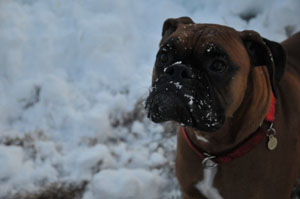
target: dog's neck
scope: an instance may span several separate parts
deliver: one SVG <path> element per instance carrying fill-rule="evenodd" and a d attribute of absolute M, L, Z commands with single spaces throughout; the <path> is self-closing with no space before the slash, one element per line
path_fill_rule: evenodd
<path fill-rule="evenodd" d="M 248 81 L 249 81 L 248 86 L 246 90 L 243 102 L 235 112 L 233 117 L 227 119 L 224 125 L 221 129 L 216 132 L 212 133 L 207 133 L 199 131 L 193 129 L 193 133 L 189 133 L 191 137 L 196 146 L 207 152 L 211 154 L 217 154 L 227 150 L 232 149 L 248 137 L 260 127 L 264 120 L 271 102 L 272 95 L 272 91 L 271 86 L 269 80 L 268 73 L 265 67 L 257 67 L 252 70 L 253 75 L 250 75 Z M 263 85 L 257 85 L 264 81 L 267 82 Z M 241 121 L 249 121 L 246 123 Z M 187 128 L 188 133 L 189 132 L 189 128 Z"/>

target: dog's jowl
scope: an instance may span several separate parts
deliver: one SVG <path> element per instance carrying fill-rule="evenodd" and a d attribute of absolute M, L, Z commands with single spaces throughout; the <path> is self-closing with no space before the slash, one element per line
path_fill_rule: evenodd
<path fill-rule="evenodd" d="M 148 117 L 154 122 L 175 121 L 179 125 L 176 161 L 176 173 L 181 189 L 183 198 L 212 199 L 287 199 L 291 197 L 291 192 L 300 174 L 300 40 L 300 32 L 281 43 L 274 42 L 260 36 L 257 32 L 248 30 L 239 32 L 229 27 L 213 24 L 195 24 L 188 16 L 175 19 L 169 19 L 164 22 L 161 39 L 152 76 L 152 87 L 146 102 Z"/>

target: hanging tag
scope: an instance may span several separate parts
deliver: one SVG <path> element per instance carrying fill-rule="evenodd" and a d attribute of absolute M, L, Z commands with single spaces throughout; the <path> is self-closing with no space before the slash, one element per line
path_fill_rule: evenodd
<path fill-rule="evenodd" d="M 273 150 L 277 147 L 278 142 L 277 138 L 273 135 L 269 135 L 268 137 L 268 141 L 267 145 L 268 149 L 272 151 Z"/>

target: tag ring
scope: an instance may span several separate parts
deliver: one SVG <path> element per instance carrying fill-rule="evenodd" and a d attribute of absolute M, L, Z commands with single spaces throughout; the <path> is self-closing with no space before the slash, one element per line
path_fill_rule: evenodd
<path fill-rule="evenodd" d="M 267 135 L 268 137 L 276 135 L 276 131 L 273 126 L 274 126 L 274 123 L 271 123 L 267 131 L 268 131 Z"/>
<path fill-rule="evenodd" d="M 202 160 L 202 165 L 206 168 L 213 168 L 218 166 L 218 164 L 211 160 L 215 158 L 215 156 L 211 156 L 209 155 Z M 210 160 L 212 161 L 209 161 Z"/>

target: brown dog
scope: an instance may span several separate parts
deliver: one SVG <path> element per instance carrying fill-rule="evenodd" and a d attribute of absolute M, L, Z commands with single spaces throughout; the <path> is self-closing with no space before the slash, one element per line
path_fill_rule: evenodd
<path fill-rule="evenodd" d="M 178 145 L 176 163 L 176 172 L 183 194 L 183 198 L 216 199 L 287 199 L 291 197 L 291 192 L 300 174 L 300 32 L 281 44 L 267 40 L 254 31 L 245 31 L 239 32 L 231 28 L 219 25 L 209 24 L 195 24 L 188 16 L 176 19 L 169 19 L 164 22 L 162 37 L 153 72 L 152 88 L 146 103 L 149 118 L 154 122 L 175 121 L 184 126 L 178 135 Z"/>

